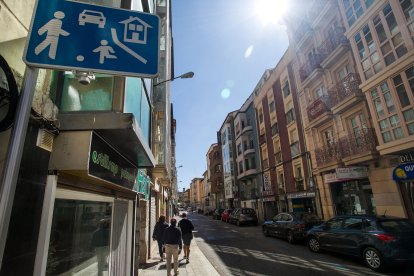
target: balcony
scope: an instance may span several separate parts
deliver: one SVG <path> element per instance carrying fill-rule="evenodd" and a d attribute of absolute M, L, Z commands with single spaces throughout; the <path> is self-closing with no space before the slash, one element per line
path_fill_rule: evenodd
<path fill-rule="evenodd" d="M 362 129 L 357 132 L 348 134 L 347 136 L 340 138 L 338 142 L 334 144 L 327 147 L 326 146 L 317 148 L 315 151 L 316 160 L 319 167 L 322 167 L 335 162 L 344 162 L 346 166 L 372 159 L 376 156 L 376 149 L 377 143 L 374 129 L 367 129 Z"/>
<path fill-rule="evenodd" d="M 323 167 L 327 165 L 332 163 L 339 162 L 342 158 L 342 153 L 340 145 L 340 143 L 334 143 L 334 144 L 327 146 L 323 146 L 315 149 L 315 154 L 316 160 L 318 167 Z"/>
<path fill-rule="evenodd" d="M 283 162 L 282 157 L 282 152 L 280 151 L 275 153 L 275 157 L 276 165 L 277 165 Z"/>
<path fill-rule="evenodd" d="M 349 49 L 348 44 L 349 46 L 349 42 L 344 34 L 346 28 L 340 27 L 336 27 L 333 32 L 329 33 L 327 39 L 318 47 L 318 51 L 322 56 L 321 65 L 325 68 L 329 67 L 336 63 L 339 58 L 342 58 L 345 53 Z"/>
<path fill-rule="evenodd" d="M 333 87 L 331 91 L 332 97 L 332 106 L 335 106 L 344 102 L 347 100 L 351 100 L 351 105 L 356 102 L 359 98 L 363 98 L 364 96 L 359 86 L 361 82 L 358 75 L 353 73 L 350 73 L 344 78 L 342 82 Z M 349 104 L 343 106 L 337 111 L 339 111 L 349 106 Z"/>
<path fill-rule="evenodd" d="M 347 160 L 356 159 L 354 158 L 363 155 L 372 155 L 376 152 L 377 140 L 376 142 L 375 129 L 365 128 L 353 133 L 349 134 L 344 141 L 344 143 L 342 146 L 343 157 Z"/>
<path fill-rule="evenodd" d="M 320 54 L 315 54 L 308 58 L 308 59 L 302 66 L 299 71 L 300 77 L 302 83 L 317 69 L 321 69 L 321 63 L 323 59 L 323 56 Z"/>
<path fill-rule="evenodd" d="M 329 91 L 328 92 L 329 95 L 327 95 L 320 97 L 310 104 L 307 108 L 308 119 L 310 123 L 325 114 L 327 115 L 331 115 L 332 114 L 331 109 L 332 105 L 332 101 L 331 96 L 328 96 L 333 92 Z"/>
<path fill-rule="evenodd" d="M 291 152 L 291 156 L 293 157 L 299 155 L 300 153 L 299 141 L 295 141 L 297 142 L 293 142 L 290 146 Z"/>

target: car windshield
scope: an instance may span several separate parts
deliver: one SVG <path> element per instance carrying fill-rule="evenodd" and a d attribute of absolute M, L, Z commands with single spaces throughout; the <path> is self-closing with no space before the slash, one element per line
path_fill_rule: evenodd
<path fill-rule="evenodd" d="M 252 209 L 242 209 L 242 214 L 255 214 L 255 211 Z"/>
<path fill-rule="evenodd" d="M 409 223 L 408 220 L 398 219 L 394 219 L 396 220 L 386 220 L 378 221 L 378 223 L 385 231 L 394 232 L 407 232 L 414 231 L 414 225 Z"/>

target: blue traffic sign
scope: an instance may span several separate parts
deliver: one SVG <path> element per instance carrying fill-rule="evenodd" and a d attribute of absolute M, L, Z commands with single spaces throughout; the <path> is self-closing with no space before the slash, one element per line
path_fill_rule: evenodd
<path fill-rule="evenodd" d="M 38 0 L 32 22 L 28 41 L 25 50 L 24 61 L 29 65 L 36 67 L 66 70 L 74 70 L 119 75 L 145 77 L 153 77 L 158 74 L 160 19 L 156 15 L 129 10 L 106 7 L 65 0 Z"/>

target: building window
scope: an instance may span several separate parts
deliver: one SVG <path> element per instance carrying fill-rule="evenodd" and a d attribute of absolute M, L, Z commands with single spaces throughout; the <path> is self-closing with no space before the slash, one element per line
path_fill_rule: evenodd
<path fill-rule="evenodd" d="M 383 9 L 382 13 L 378 14 L 373 20 L 375 28 L 380 45 L 381 52 L 384 57 L 385 65 L 387 66 L 394 62 L 398 58 L 399 58 L 408 52 L 403 42 L 402 34 L 399 31 L 398 25 L 395 17 L 390 5 L 388 3 Z"/>
<path fill-rule="evenodd" d="M 360 32 L 355 35 L 354 39 L 358 49 L 359 55 L 363 69 L 365 78 L 368 79 L 378 72 L 382 70 L 382 66 L 380 58 L 376 50 L 376 46 L 371 33 L 369 26 L 365 25 Z"/>
<path fill-rule="evenodd" d="M 237 146 L 237 152 L 238 156 L 242 154 L 242 145 L 240 142 Z"/>
<path fill-rule="evenodd" d="M 401 8 L 402 8 L 405 18 L 408 24 L 407 25 L 409 31 L 412 39 L 414 42 L 414 10 L 412 0 L 399 0 Z"/>
<path fill-rule="evenodd" d="M 293 108 L 291 108 L 291 110 L 290 108 L 286 114 L 286 124 L 289 124 L 295 120 L 295 116 Z"/>
<path fill-rule="evenodd" d="M 332 147 L 335 143 L 335 141 L 333 129 L 334 128 L 330 127 L 322 132 L 323 140 L 324 144 L 328 147 Z"/>
<path fill-rule="evenodd" d="M 289 82 L 287 81 L 285 81 L 285 83 L 283 87 L 283 94 L 285 98 L 290 95 L 290 93 Z"/>
<path fill-rule="evenodd" d="M 236 134 L 237 136 L 240 132 L 240 124 L 238 123 L 236 123 L 235 128 Z"/>
<path fill-rule="evenodd" d="M 222 166 L 219 164 L 218 163 L 215 167 L 215 171 L 216 173 L 220 173 L 222 170 Z"/>
<path fill-rule="evenodd" d="M 404 108 L 410 105 L 410 101 L 405 87 L 402 79 L 401 75 L 397 75 L 397 76 L 393 78 L 393 82 L 398 96 L 401 107 Z"/>
<path fill-rule="evenodd" d="M 271 128 L 271 135 L 273 136 L 277 134 L 278 134 L 278 124 L 276 123 L 272 125 Z"/>
<path fill-rule="evenodd" d="M 263 123 L 263 113 L 262 108 L 260 108 L 258 113 L 260 114 L 258 114 L 259 118 L 259 123 Z"/>
<path fill-rule="evenodd" d="M 350 119 L 352 129 L 356 143 L 359 147 L 363 142 L 363 139 L 362 135 L 366 132 L 363 131 L 366 130 L 368 128 L 366 122 L 365 114 L 361 113 L 360 114 Z"/>
<path fill-rule="evenodd" d="M 364 12 L 364 11 L 360 0 L 343 0 L 343 4 L 345 9 L 345 13 L 346 17 L 349 27 L 353 25 L 357 18 L 358 19 Z"/>
<path fill-rule="evenodd" d="M 273 100 L 272 100 L 270 104 L 269 103 L 269 107 L 270 113 L 271 113 L 275 111 L 275 104 Z"/>
<path fill-rule="evenodd" d="M 400 121 L 398 115 L 394 115 L 380 121 L 379 120 L 379 124 L 382 136 L 384 143 L 385 143 L 402 138 L 404 136 L 403 131 L 400 125 Z"/>

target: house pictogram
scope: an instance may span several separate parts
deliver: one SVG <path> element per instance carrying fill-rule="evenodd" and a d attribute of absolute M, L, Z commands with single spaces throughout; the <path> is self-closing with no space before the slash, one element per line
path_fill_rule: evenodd
<path fill-rule="evenodd" d="M 146 44 L 147 42 L 147 29 L 152 27 L 144 21 L 136 17 L 130 16 L 129 19 L 119 22 L 125 25 L 124 28 L 124 42 L 128 42 L 142 44 Z"/>

